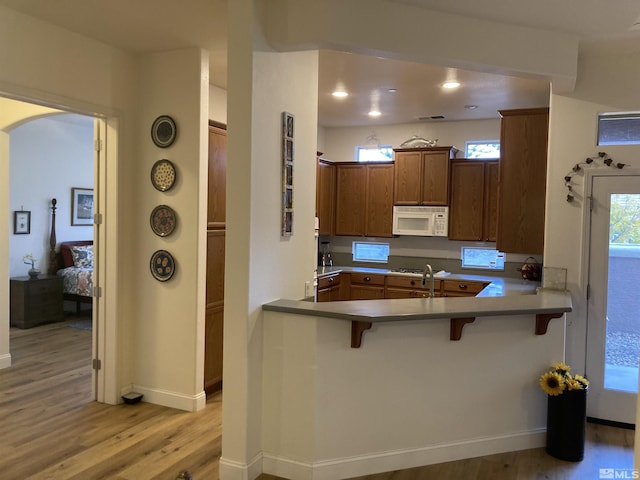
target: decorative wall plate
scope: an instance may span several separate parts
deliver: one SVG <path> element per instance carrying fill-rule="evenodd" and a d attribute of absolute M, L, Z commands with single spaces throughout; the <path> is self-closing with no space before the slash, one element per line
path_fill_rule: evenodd
<path fill-rule="evenodd" d="M 153 141 L 158 147 L 163 148 L 169 147 L 175 140 L 177 135 L 177 130 L 175 122 L 170 116 L 162 115 L 155 119 L 151 128 L 151 136 Z"/>
<path fill-rule="evenodd" d="M 174 164 L 166 159 L 162 159 L 155 162 L 151 170 L 151 181 L 153 185 L 157 190 L 165 192 L 172 188 L 175 183 L 177 174 Z"/>
<path fill-rule="evenodd" d="M 158 250 L 152 255 L 150 263 L 150 269 L 153 276 L 159 281 L 163 282 L 169 280 L 175 272 L 175 262 L 171 254 L 164 250 Z"/>
<path fill-rule="evenodd" d="M 170 235 L 176 229 L 176 216 L 174 210 L 170 207 L 166 205 L 159 205 L 154 208 L 150 217 L 150 222 L 151 228 L 156 235 L 163 237 Z"/>

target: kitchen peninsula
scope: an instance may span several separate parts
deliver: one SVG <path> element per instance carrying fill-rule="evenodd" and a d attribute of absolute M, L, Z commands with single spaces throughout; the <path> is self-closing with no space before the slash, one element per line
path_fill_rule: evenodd
<path fill-rule="evenodd" d="M 499 279 L 489 283 L 484 296 L 461 298 L 418 298 L 342 301 L 321 303 L 281 299 L 263 305 L 264 342 L 263 347 L 265 470 L 289 478 L 342 478 L 433 463 L 543 446 L 545 437 L 546 398 L 537 385 L 537 378 L 552 362 L 564 359 L 564 313 L 572 310 L 569 292 L 539 289 L 532 282 L 526 293 L 509 287 L 528 283 Z M 450 341 L 453 330 L 466 325 L 461 341 Z M 362 335 L 366 331 L 359 348 L 353 348 Z"/>

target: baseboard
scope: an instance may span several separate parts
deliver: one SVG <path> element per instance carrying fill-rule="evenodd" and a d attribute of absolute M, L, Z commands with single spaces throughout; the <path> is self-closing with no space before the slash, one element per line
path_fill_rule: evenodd
<path fill-rule="evenodd" d="M 10 353 L 6 353 L 8 354 L 0 355 L 0 369 L 2 369 L 11 367 L 12 362 L 11 355 Z"/>
<path fill-rule="evenodd" d="M 633 424 L 627 423 L 609 420 L 596 418 L 592 417 L 586 417 L 586 421 L 590 423 L 600 424 L 614 427 L 635 430 L 637 425 Z"/>
<path fill-rule="evenodd" d="M 223 457 L 220 458 L 219 463 L 219 476 L 220 480 L 253 480 L 263 473 L 263 459 L 262 454 L 259 454 L 246 464 L 229 460 Z"/>
<path fill-rule="evenodd" d="M 206 393 L 203 391 L 196 395 L 187 395 L 179 393 L 150 388 L 138 385 L 134 385 L 121 391 L 121 395 L 131 392 L 137 392 L 143 394 L 142 402 L 145 402 L 191 412 L 199 411 L 206 406 Z"/>
<path fill-rule="evenodd" d="M 295 461 L 267 454 L 263 455 L 263 473 L 299 480 L 334 480 L 375 474 L 384 472 L 476 457 L 545 446 L 546 436 L 546 429 L 538 429 L 533 431 L 490 437 L 479 438 L 415 449 L 384 452 L 377 454 L 318 462 L 312 464 Z M 233 480 L 240 479 L 240 477 L 228 477 Z"/>

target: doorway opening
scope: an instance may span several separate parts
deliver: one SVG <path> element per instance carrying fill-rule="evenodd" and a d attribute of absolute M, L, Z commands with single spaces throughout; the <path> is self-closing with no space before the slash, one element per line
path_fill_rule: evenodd
<path fill-rule="evenodd" d="M 9 304 L 10 318 L 7 328 L 8 348 L 13 368 L 22 359 L 14 353 L 14 344 L 27 346 L 19 355 L 27 355 L 29 343 L 41 341 L 43 363 L 48 361 L 46 345 L 48 341 L 60 342 L 61 349 L 50 349 L 53 356 L 63 351 L 56 361 L 82 362 L 85 369 L 89 367 L 83 398 L 90 402 L 98 396 L 97 374 L 91 367 L 91 360 L 97 357 L 96 300 L 93 296 L 93 264 L 96 235 L 93 212 L 98 192 L 95 140 L 101 120 L 90 116 L 19 100 L 0 98 L 4 107 L 0 116 L 6 149 L 9 174 L 5 180 L 9 195 L 7 218 L 13 218 L 16 212 L 27 212 L 21 217 L 26 223 L 8 231 L 8 248 Z M 84 274 L 74 274 L 83 281 L 68 280 L 60 275 L 66 268 L 60 254 L 60 243 L 83 240 L 92 247 L 74 253 L 84 257 Z M 64 352 L 64 346 L 84 352 L 86 361 L 79 358 L 77 352 Z M 41 273 L 33 278 L 26 275 L 29 267 L 35 267 Z M 70 295 L 78 295 L 70 302 Z"/>

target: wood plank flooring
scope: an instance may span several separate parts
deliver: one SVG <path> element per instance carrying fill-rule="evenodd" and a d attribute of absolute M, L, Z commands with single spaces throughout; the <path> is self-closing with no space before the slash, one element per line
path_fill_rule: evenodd
<path fill-rule="evenodd" d="M 23 330 L 11 328 L 12 368 L 0 370 L 0 480 L 42 479 L 127 480 L 175 479 L 180 471 L 189 470 L 194 480 L 217 479 L 221 442 L 221 394 L 213 396 L 201 412 L 189 413 L 145 403 L 111 406 L 91 401 L 90 341 L 92 332 L 68 327 L 76 318 L 67 321 Z M 588 423 L 585 459 L 578 463 L 560 461 L 546 454 L 542 448 L 482 457 L 360 477 L 351 480 L 598 480 L 600 468 L 633 469 L 633 431 Z M 260 475 L 260 480 L 278 480 L 273 475 Z"/>
<path fill-rule="evenodd" d="M 66 321 L 23 330 L 11 328 L 12 368 L 0 370 L 0 479 L 80 479 L 84 480 L 105 479 L 119 480 L 174 479 L 182 470 L 188 470 L 194 479 L 218 479 L 218 464 L 221 448 L 221 394 L 209 398 L 206 408 L 194 414 L 144 403 L 113 406 L 93 402 L 91 396 L 91 332 L 69 327 L 77 318 Z"/>

